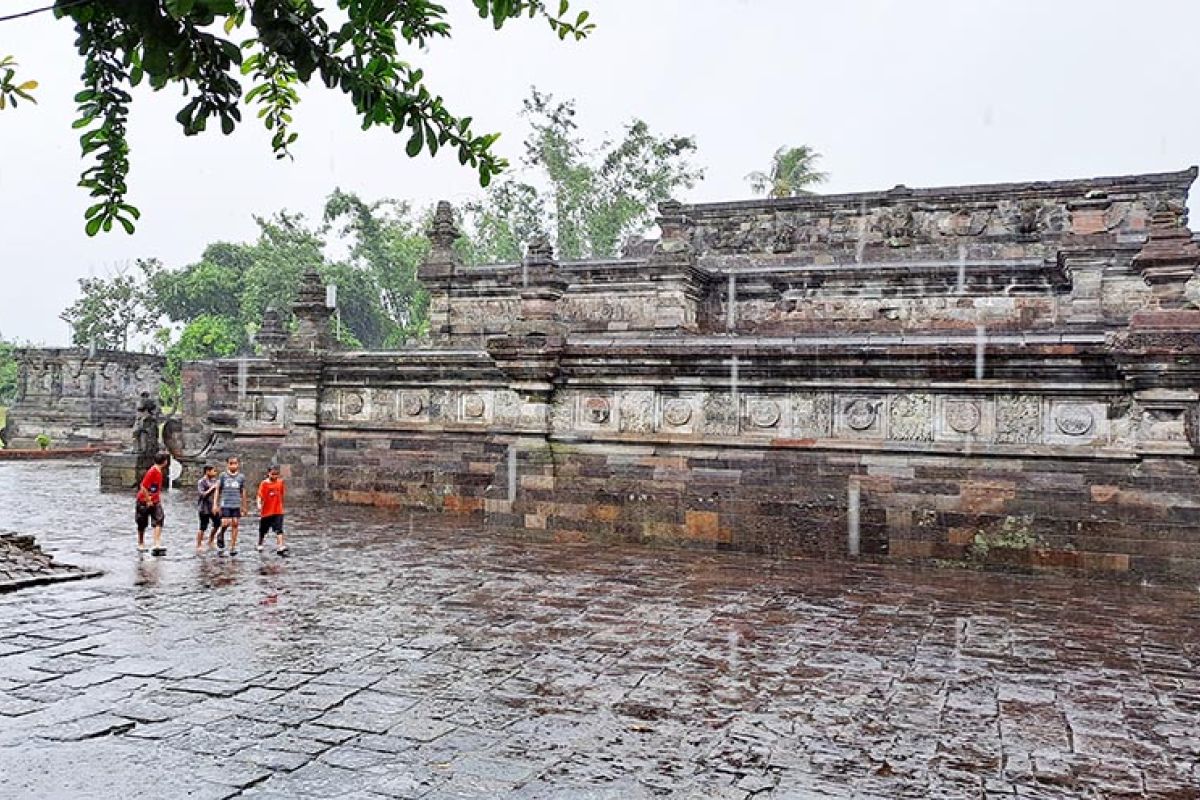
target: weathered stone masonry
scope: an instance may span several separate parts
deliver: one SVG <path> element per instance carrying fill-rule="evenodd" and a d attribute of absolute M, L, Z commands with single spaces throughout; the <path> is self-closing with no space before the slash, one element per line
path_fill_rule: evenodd
<path fill-rule="evenodd" d="M 16 401 L 9 411 L 5 440 L 15 447 L 33 447 L 36 436 L 44 433 L 52 439 L 53 446 L 105 444 L 127 446 L 130 442 L 140 392 L 146 392 L 157 399 L 162 381 L 164 358 L 158 355 L 75 348 L 25 348 L 15 351 L 21 371 Z"/>
<path fill-rule="evenodd" d="M 305 276 L 298 333 L 242 368 L 230 361 L 192 365 L 185 376 L 192 448 L 208 459 L 237 450 L 258 470 L 268 458 L 282 461 L 295 489 L 343 501 L 471 514 L 564 541 L 590 538 L 682 542 L 760 551 L 963 559 L 1200 578 L 1200 478 L 1197 474 L 1200 313 L 1193 305 L 1200 248 L 1186 224 L 1185 205 L 1194 170 L 1177 173 L 1041 183 L 920 189 L 733 203 L 662 206 L 659 240 L 641 254 L 615 260 L 557 263 L 545 242 L 533 242 L 525 262 L 466 269 L 453 255 L 454 227 L 448 206 L 440 209 L 430 234 L 434 247 L 421 275 L 432 293 L 433 344 L 400 352 L 332 352 L 324 335 L 327 314 L 316 275 Z"/>

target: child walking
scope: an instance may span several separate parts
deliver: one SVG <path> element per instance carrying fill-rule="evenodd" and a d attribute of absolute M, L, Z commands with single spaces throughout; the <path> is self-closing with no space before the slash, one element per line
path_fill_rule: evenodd
<path fill-rule="evenodd" d="M 268 469 L 267 477 L 259 485 L 257 496 L 257 504 L 260 517 L 257 551 L 263 552 L 265 538 L 268 532 L 274 531 L 276 535 L 276 554 L 287 555 L 288 549 L 284 541 L 284 500 L 286 488 L 277 465 L 271 464 Z"/>
<path fill-rule="evenodd" d="M 240 519 L 245 512 L 246 500 L 245 484 L 247 478 L 240 471 L 240 461 L 235 455 L 228 458 L 226 471 L 218 478 L 218 486 L 213 508 L 219 512 L 221 526 L 218 539 L 218 552 L 224 555 L 224 546 L 225 530 L 231 529 L 229 556 L 236 556 L 238 552 L 238 542 Z"/>
<path fill-rule="evenodd" d="M 165 453 L 160 453 L 155 456 L 154 463 L 147 471 L 139 485 L 135 507 L 135 519 L 137 530 L 137 548 L 140 553 L 145 552 L 144 535 L 147 527 L 153 524 L 153 546 L 150 554 L 157 556 L 165 555 L 166 551 L 161 542 L 164 514 L 161 501 L 162 490 L 166 484 L 166 471 L 170 456 Z"/>
<path fill-rule="evenodd" d="M 198 554 L 214 546 L 214 541 L 220 526 L 220 514 L 213 508 L 216 503 L 219 484 L 217 477 L 217 467 L 213 465 L 205 465 L 202 478 L 197 482 L 197 507 L 199 519 L 199 525 L 196 541 L 196 550 Z M 204 533 L 209 530 L 207 549 L 204 544 Z"/>

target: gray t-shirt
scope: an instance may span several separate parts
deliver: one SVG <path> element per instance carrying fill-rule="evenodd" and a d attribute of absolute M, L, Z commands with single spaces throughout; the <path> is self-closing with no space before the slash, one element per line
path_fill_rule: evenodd
<path fill-rule="evenodd" d="M 220 498 L 220 507 L 230 509 L 241 508 L 244 488 L 246 480 L 245 474 L 240 472 L 235 475 L 226 471 L 220 477 L 220 486 L 219 490 Z"/>
<path fill-rule="evenodd" d="M 209 493 L 218 483 L 218 478 L 210 479 L 206 477 L 202 477 L 198 482 L 197 487 L 197 506 L 199 511 L 205 513 L 211 513 L 215 497 L 215 493 Z"/>

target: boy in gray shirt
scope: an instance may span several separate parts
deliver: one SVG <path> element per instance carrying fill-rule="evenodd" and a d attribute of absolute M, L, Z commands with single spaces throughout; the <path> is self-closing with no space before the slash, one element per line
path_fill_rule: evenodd
<path fill-rule="evenodd" d="M 240 472 L 240 460 L 235 456 L 231 456 L 227 461 L 227 469 L 219 478 L 213 506 L 215 512 L 219 513 L 221 522 L 220 535 L 218 541 L 218 550 L 223 554 L 224 533 L 227 529 L 231 529 L 229 556 L 237 555 L 240 518 L 246 511 L 245 475 Z"/>

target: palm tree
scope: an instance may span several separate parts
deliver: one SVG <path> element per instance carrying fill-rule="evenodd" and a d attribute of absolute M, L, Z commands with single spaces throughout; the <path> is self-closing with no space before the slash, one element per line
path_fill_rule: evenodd
<path fill-rule="evenodd" d="M 822 183 L 828 178 L 827 173 L 815 171 L 815 164 L 821 158 L 820 154 L 805 144 L 797 147 L 782 146 L 774 153 L 769 174 L 758 170 L 746 176 L 756 193 L 762 193 L 771 198 L 781 198 L 811 193 L 806 187 Z"/>

